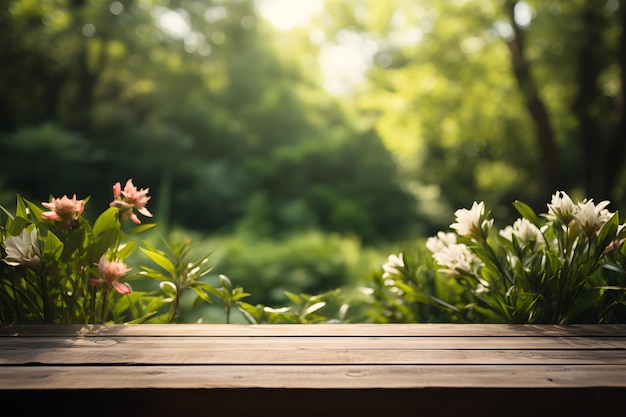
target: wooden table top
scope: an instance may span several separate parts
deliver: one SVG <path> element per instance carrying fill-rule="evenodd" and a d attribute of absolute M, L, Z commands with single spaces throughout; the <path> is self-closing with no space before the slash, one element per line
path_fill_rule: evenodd
<path fill-rule="evenodd" d="M 538 325 L 382 324 L 233 325 L 211 324 L 178 324 L 174 325 L 31 325 L 0 327 L 0 399 L 14 395 L 26 399 L 35 394 L 70 392 L 93 393 L 101 390 L 126 396 L 132 392 L 148 401 L 147 393 L 171 394 L 201 391 L 210 396 L 220 392 L 262 392 L 266 396 L 253 399 L 269 398 L 277 392 L 292 392 L 290 398 L 298 404 L 297 395 L 325 392 L 337 399 L 348 398 L 345 405 L 378 395 L 408 392 L 416 399 L 425 393 L 440 395 L 445 391 L 467 396 L 467 401 L 474 401 L 479 393 L 508 392 L 499 402 L 515 401 L 514 392 L 540 396 L 548 408 L 561 395 L 573 405 L 581 392 L 592 392 L 598 404 L 608 407 L 619 398 L 626 399 L 626 325 Z M 277 401 L 289 401 L 283 394 Z M 447 404 L 443 395 L 438 404 Z M 306 395 L 301 401 L 312 401 Z"/>

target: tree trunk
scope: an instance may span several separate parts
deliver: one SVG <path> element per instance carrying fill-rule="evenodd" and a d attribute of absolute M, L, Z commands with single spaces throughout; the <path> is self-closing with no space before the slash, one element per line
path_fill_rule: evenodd
<path fill-rule="evenodd" d="M 611 196 L 613 202 L 619 197 L 624 198 L 624 195 L 619 196 L 613 195 L 613 190 L 616 184 L 618 175 L 624 164 L 624 152 L 626 148 L 626 133 L 624 125 L 626 113 L 624 105 L 624 87 L 626 83 L 626 14 L 624 10 L 624 4 L 623 1 L 619 11 L 619 21 L 621 29 L 621 35 L 618 49 L 619 53 L 618 60 L 621 69 L 619 90 L 614 100 L 615 118 L 615 125 L 607 153 L 606 162 L 604 167 L 605 171 L 605 178 L 606 194 Z"/>
<path fill-rule="evenodd" d="M 577 77 L 578 94 L 572 106 L 573 112 L 578 121 L 578 138 L 581 150 L 584 173 L 584 181 L 586 196 L 598 200 L 610 199 L 612 180 L 608 160 L 611 159 L 609 152 L 619 151 L 616 147 L 620 143 L 615 141 L 609 128 L 606 123 L 602 123 L 603 114 L 610 111 L 603 106 L 599 82 L 599 77 L 605 65 L 603 58 L 606 52 L 602 46 L 602 33 L 607 23 L 603 15 L 603 5 L 595 1 L 588 0 L 584 6 L 581 15 L 581 32 L 579 38 L 583 40 L 579 47 L 576 66 L 578 70 Z"/>
<path fill-rule="evenodd" d="M 514 11 L 517 0 L 509 0 L 504 4 L 514 33 L 514 38 L 507 42 L 511 55 L 512 69 L 525 101 L 527 109 L 534 125 L 537 143 L 541 151 L 543 178 L 543 191 L 546 197 L 552 194 L 561 188 L 560 170 L 561 166 L 560 157 L 554 134 L 546 108 L 540 97 L 539 92 L 530 72 L 530 64 L 524 54 L 524 31 L 516 24 Z"/>

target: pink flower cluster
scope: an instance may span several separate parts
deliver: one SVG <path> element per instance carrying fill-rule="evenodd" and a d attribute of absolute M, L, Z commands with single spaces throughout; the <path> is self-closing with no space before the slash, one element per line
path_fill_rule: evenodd
<path fill-rule="evenodd" d="M 141 214 L 147 217 L 152 217 L 152 213 L 145 207 L 147 203 L 151 198 L 148 194 L 149 188 L 138 189 L 134 185 L 131 178 L 126 183 L 123 190 L 120 181 L 113 185 L 113 191 L 114 200 L 109 205 L 118 208 L 119 212 L 120 220 L 124 220 L 128 218 L 135 224 L 141 224 L 140 220 L 133 210 L 137 210 Z M 65 195 L 61 198 L 52 198 L 50 202 L 43 202 L 42 205 L 50 210 L 42 213 L 41 217 L 44 219 L 55 220 L 60 220 L 65 224 L 69 226 L 78 219 L 78 215 L 84 212 L 85 200 L 77 200 L 75 193 L 71 199 Z"/>
<path fill-rule="evenodd" d="M 78 219 L 78 215 L 82 213 L 84 209 L 85 201 L 83 200 L 77 200 L 75 193 L 71 199 L 65 195 L 61 198 L 52 198 L 50 202 L 43 202 L 42 205 L 51 210 L 42 213 L 41 216 L 43 219 L 60 220 L 65 224 L 70 225 L 74 221 Z"/>
<path fill-rule="evenodd" d="M 149 189 L 137 189 L 130 178 L 126 183 L 123 190 L 119 181 L 113 187 L 114 200 L 110 203 L 110 207 L 117 207 L 121 222 L 128 218 L 135 224 L 141 223 L 134 210 L 147 217 L 152 217 L 152 213 L 145 207 L 147 203 L 151 198 L 148 194 Z M 42 219 L 53 220 L 60 220 L 68 228 L 72 228 L 84 210 L 86 200 L 77 200 L 75 193 L 71 199 L 65 195 L 61 198 L 52 198 L 50 202 L 43 202 L 42 205 L 49 210 L 41 214 Z M 130 287 L 117 281 L 130 270 L 125 263 L 118 260 L 109 261 L 104 254 L 99 262 L 95 264 L 99 271 L 100 278 L 91 278 L 92 285 L 103 284 L 109 285 L 121 294 L 127 294 L 131 292 Z"/>
<path fill-rule="evenodd" d="M 132 179 L 129 179 L 126 183 L 124 189 L 122 190 L 120 182 L 117 182 L 113 187 L 113 193 L 114 199 L 110 204 L 110 206 L 118 208 L 121 221 L 129 217 L 134 224 L 140 224 L 141 222 L 132 209 L 136 209 L 138 212 L 147 217 L 152 217 L 151 213 L 145 206 L 151 197 L 147 195 L 149 188 L 142 189 L 138 190 L 133 184 Z"/>
<path fill-rule="evenodd" d="M 100 272 L 102 278 L 92 278 L 91 281 L 92 285 L 105 283 L 111 286 L 120 294 L 128 294 L 132 292 L 131 288 L 128 285 L 118 282 L 119 278 L 125 275 L 130 270 L 125 263 L 116 260 L 114 261 L 108 261 L 104 255 L 103 255 L 97 264 L 95 264 Z"/>

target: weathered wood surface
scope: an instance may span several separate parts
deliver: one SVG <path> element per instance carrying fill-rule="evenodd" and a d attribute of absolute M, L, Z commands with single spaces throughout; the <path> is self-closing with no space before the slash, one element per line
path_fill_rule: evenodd
<path fill-rule="evenodd" d="M 371 324 L 329 325 L 137 325 L 91 326 L 69 325 L 0 327 L 0 399 L 6 403 L 21 400 L 32 411 L 49 412 L 45 407 L 89 406 L 94 402 L 90 415 L 179 415 L 206 411 L 245 415 L 382 415 L 431 411 L 431 415 L 488 415 L 493 412 L 505 415 L 559 415 L 563 412 L 626 415 L 626 325 L 582 325 L 566 326 L 538 325 Z"/>

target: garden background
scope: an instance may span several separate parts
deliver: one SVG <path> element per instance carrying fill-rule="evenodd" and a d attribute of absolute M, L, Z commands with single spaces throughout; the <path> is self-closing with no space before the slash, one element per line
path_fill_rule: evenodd
<path fill-rule="evenodd" d="M 14 208 L 16 193 L 36 203 L 67 194 L 89 199 L 84 215 L 95 217 L 110 204 L 112 184 L 131 178 L 138 187 L 150 187 L 150 208 L 157 226 L 150 238 L 189 236 L 215 266 L 207 281 L 224 274 L 251 294 L 247 302 L 279 306 L 291 301 L 284 292 L 315 294 L 341 287 L 357 289 L 373 275 L 380 275 L 388 254 L 411 248 L 420 251 L 427 237 L 450 227 L 456 209 L 483 200 L 503 225 L 517 217 L 512 201 L 522 200 L 541 213 L 555 190 L 565 190 L 574 198 L 610 199 L 612 212 L 626 207 L 624 156 L 624 2 L 616 0 L 534 1 L 476 0 L 435 2 L 402 0 L 180 1 L 154 0 L 104 1 L 73 0 L 5 1 L 0 10 L 0 206 Z M 188 307 L 186 321 L 213 320 L 211 310 Z"/>

